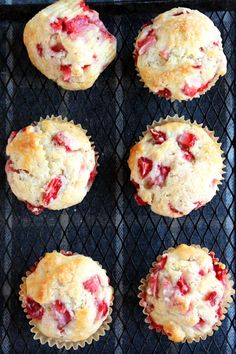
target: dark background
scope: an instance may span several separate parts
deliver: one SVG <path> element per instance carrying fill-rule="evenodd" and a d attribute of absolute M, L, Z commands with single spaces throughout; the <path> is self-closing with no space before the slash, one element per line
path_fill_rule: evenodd
<path fill-rule="evenodd" d="M 31 65 L 22 42 L 22 34 L 25 23 L 48 1 L 0 1 L 0 13 L 0 231 L 0 288 L 0 333 L 1 353 L 66 353 L 35 341 L 18 299 L 19 284 L 27 269 L 47 251 L 64 249 L 89 255 L 100 262 L 107 271 L 116 292 L 111 330 L 98 342 L 77 351 L 83 353 L 157 353 L 184 354 L 193 353 L 228 354 L 235 353 L 235 302 L 231 306 L 222 326 L 213 336 L 199 343 L 187 344 L 173 344 L 166 337 L 147 329 L 137 296 L 140 279 L 145 276 L 156 256 L 168 248 L 184 242 L 188 244 L 195 243 L 209 248 L 229 267 L 233 278 L 235 274 L 235 174 L 235 71 L 236 67 L 235 48 L 236 1 L 157 1 L 151 4 L 128 5 L 126 1 L 111 2 L 105 6 L 99 4 L 91 5 L 101 13 L 101 18 L 118 40 L 118 57 L 101 75 L 91 89 L 83 92 L 64 91 L 48 80 Z M 134 190 L 129 181 L 129 171 L 126 163 L 130 148 L 152 120 L 174 113 L 202 122 L 215 131 L 223 145 L 226 161 L 225 180 L 213 200 L 204 207 L 181 219 L 169 219 L 151 213 L 149 207 L 138 207 L 133 199 Z M 4 171 L 6 142 L 10 131 L 19 129 L 48 114 L 61 114 L 80 123 L 91 134 L 100 155 L 99 173 L 91 190 L 80 205 L 58 212 L 45 211 L 41 216 L 32 216 L 9 190 Z M 228 70 L 226 76 L 220 79 L 212 89 L 200 98 L 190 102 L 172 103 L 151 94 L 143 88 L 136 75 L 132 55 L 134 40 L 141 25 L 162 11 L 183 3 L 187 6 L 198 8 L 210 17 L 222 33 L 224 50 L 228 60 Z"/>

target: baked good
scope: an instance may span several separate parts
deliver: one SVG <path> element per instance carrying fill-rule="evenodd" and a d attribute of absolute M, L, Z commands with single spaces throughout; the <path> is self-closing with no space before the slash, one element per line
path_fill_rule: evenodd
<path fill-rule="evenodd" d="M 18 199 L 25 202 L 28 208 L 35 214 L 39 214 L 45 208 L 56 210 L 63 209 L 77 204 L 81 202 L 90 188 L 96 175 L 96 162 L 97 158 L 92 144 L 87 136 L 85 131 L 80 126 L 59 117 L 52 116 L 41 120 L 26 127 L 17 132 L 13 131 L 9 137 L 6 152 L 8 158 L 5 169 L 7 175 L 7 179 L 12 191 Z"/>
<path fill-rule="evenodd" d="M 145 85 L 152 92 L 167 99 L 183 101 L 198 97 L 203 94 L 213 86 L 220 76 L 226 75 L 226 58 L 223 52 L 221 35 L 219 31 L 208 17 L 196 10 L 192 10 L 187 8 L 175 8 L 161 14 L 148 23 L 143 26 L 136 40 L 134 55 L 136 66 L 141 78 Z"/>
<path fill-rule="evenodd" d="M 29 57 L 33 65 L 39 70 L 48 78 L 56 82 L 60 86 L 68 90 L 84 90 L 90 88 L 103 70 L 112 62 L 116 55 L 116 40 L 114 36 L 108 32 L 102 21 L 99 18 L 99 14 L 95 11 L 90 9 L 83 1 L 77 0 L 60 0 L 44 9 L 35 15 L 26 25 L 24 31 L 24 43 L 27 49 Z"/>
<path fill-rule="evenodd" d="M 217 186 L 222 178 L 223 159 L 221 155 L 222 153 L 220 146 L 212 132 L 198 124 L 196 122 L 192 123 L 176 116 L 153 123 L 144 134 L 140 141 L 131 148 L 128 163 L 131 173 L 131 180 L 138 191 L 135 198 L 138 203 L 142 205 L 147 204 L 151 206 L 152 211 L 158 214 L 175 218 L 186 215 L 210 201 L 216 193 Z"/>
<path fill-rule="evenodd" d="M 140 288 L 140 305 L 144 307 L 144 311 L 149 328 L 167 335 L 169 339 L 175 342 L 194 341 L 198 341 L 204 339 L 221 325 L 220 320 L 224 319 L 227 307 L 232 300 L 231 296 L 234 292 L 232 288 L 233 283 L 229 278 L 228 271 L 224 264 L 220 263 L 213 253 L 204 248 L 194 245 L 189 246 L 182 244 L 175 248 L 168 249 L 161 257 L 158 257 L 146 279 L 142 281 Z"/>
<path fill-rule="evenodd" d="M 23 280 L 20 292 L 20 297 L 24 309 L 28 316 L 32 320 L 30 324 L 34 326 L 34 332 L 40 336 L 41 341 L 47 340 L 49 344 L 69 343 L 81 343 L 95 337 L 95 333 L 102 333 L 101 328 L 109 313 L 109 309 L 113 300 L 113 290 L 109 283 L 109 279 L 104 269 L 96 262 L 89 257 L 69 252 L 60 252 L 54 251 L 51 253 L 46 253 L 44 257 L 35 265 Z"/>

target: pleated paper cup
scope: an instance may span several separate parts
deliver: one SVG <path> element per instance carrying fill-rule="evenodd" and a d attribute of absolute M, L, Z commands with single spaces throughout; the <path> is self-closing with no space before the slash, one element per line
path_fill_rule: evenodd
<path fill-rule="evenodd" d="M 138 288 L 139 291 L 138 296 L 139 300 L 139 304 L 143 309 L 143 313 L 145 317 L 145 323 L 147 323 L 149 329 L 163 334 L 162 330 L 155 326 L 154 322 L 151 318 L 147 310 L 148 304 L 146 298 L 146 291 L 148 284 L 149 278 L 155 269 L 159 261 L 161 260 L 162 256 L 167 254 L 176 248 L 171 247 L 163 252 L 163 254 L 158 256 L 154 262 L 153 262 L 148 274 L 146 278 L 142 278 L 140 282 L 140 286 Z M 192 338 L 186 338 L 181 342 L 186 342 L 190 343 L 194 342 L 198 342 L 201 340 L 205 340 L 209 336 L 213 336 L 214 332 L 218 330 L 222 323 L 224 319 L 230 305 L 233 300 L 232 296 L 235 294 L 235 290 L 233 288 L 234 284 L 230 277 L 228 272 L 225 280 L 228 285 L 227 288 L 227 292 L 223 303 L 222 304 L 222 314 L 219 319 L 212 328 L 212 329 L 206 332 L 196 336 Z M 204 250 L 208 255 L 210 251 L 206 247 L 203 248 L 199 245 L 190 245 L 194 248 Z"/>
<path fill-rule="evenodd" d="M 26 276 L 22 277 L 22 282 L 20 286 L 19 297 L 23 310 L 25 313 L 31 327 L 30 331 L 34 334 L 33 339 L 39 341 L 42 345 L 47 344 L 51 347 L 55 346 L 59 349 L 64 348 L 67 350 L 72 349 L 76 350 L 79 348 L 83 348 L 86 344 L 90 345 L 94 341 L 98 341 L 101 337 L 106 335 L 106 332 L 110 330 L 110 323 L 113 321 L 111 316 L 112 312 L 113 298 L 109 306 L 108 312 L 107 316 L 97 331 L 87 338 L 88 339 L 77 341 L 71 341 L 61 340 L 57 338 L 48 337 L 41 333 L 37 327 L 37 321 L 31 319 L 27 313 L 26 306 L 24 300 L 26 297 L 26 279 L 32 272 L 27 270 Z M 72 252 L 60 251 L 67 254 Z M 37 266 L 38 262 L 36 262 L 33 268 Z M 99 262 L 95 262 L 100 266 Z M 78 254 L 73 252 L 72 254 Z M 43 257 L 39 258 L 42 259 Z"/>

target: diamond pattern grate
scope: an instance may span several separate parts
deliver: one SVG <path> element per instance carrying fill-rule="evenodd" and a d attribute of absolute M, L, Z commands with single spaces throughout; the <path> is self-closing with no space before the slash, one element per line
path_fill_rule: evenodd
<path fill-rule="evenodd" d="M 235 54 L 236 26 L 236 10 L 206 12 L 220 29 L 223 37 L 224 49 L 228 59 L 228 71 L 226 76 L 219 81 L 213 89 L 199 99 L 186 103 L 171 103 L 150 94 L 140 84 L 136 75 L 132 58 L 133 42 L 139 28 L 145 22 L 163 9 L 157 6 L 147 4 L 143 15 L 143 9 L 130 5 L 98 7 L 103 14 L 102 19 L 118 40 L 118 58 L 100 77 L 90 90 L 83 92 L 66 92 L 44 77 L 31 65 L 22 42 L 22 33 L 25 22 L 36 12 L 35 8 L 25 6 L 13 7 L 6 13 L 4 6 L 0 7 L 0 116 L 1 120 L 0 142 L 0 220 L 1 236 L 0 259 L 0 340 L 2 353 L 62 353 L 66 351 L 42 346 L 33 339 L 18 300 L 18 290 L 21 278 L 29 267 L 47 251 L 55 249 L 71 250 L 88 255 L 99 261 L 107 270 L 115 290 L 115 301 L 111 331 L 97 343 L 85 347 L 81 353 L 168 353 L 172 354 L 183 353 L 235 353 L 235 302 L 231 307 L 222 326 L 215 335 L 200 343 L 175 345 L 164 337 L 148 330 L 137 300 L 137 289 L 141 278 L 145 276 L 154 258 L 164 250 L 181 242 L 201 244 L 215 251 L 218 257 L 230 268 L 232 275 L 235 274 L 235 205 L 234 201 L 235 193 L 235 149 L 235 82 L 236 58 Z M 220 191 L 210 204 L 177 221 L 151 214 L 149 208 L 137 206 L 132 197 L 134 191 L 129 181 L 129 171 L 126 163 L 129 149 L 151 120 L 175 113 L 203 122 L 216 132 L 222 142 L 226 160 L 226 177 Z M 81 205 L 62 211 L 46 212 L 39 216 L 29 214 L 22 203 L 18 202 L 9 189 L 4 171 L 6 141 L 11 129 L 16 130 L 48 114 L 61 114 L 81 123 L 92 136 L 100 156 L 99 173 L 91 190 Z"/>

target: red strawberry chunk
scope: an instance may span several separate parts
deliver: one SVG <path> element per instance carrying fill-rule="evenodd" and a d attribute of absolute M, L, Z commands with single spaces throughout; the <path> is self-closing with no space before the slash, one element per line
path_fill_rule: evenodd
<path fill-rule="evenodd" d="M 203 320 L 200 316 L 199 321 L 196 325 L 197 326 L 200 328 L 204 326 L 206 322 L 207 321 Z"/>
<path fill-rule="evenodd" d="M 151 25 L 152 25 L 153 22 L 151 20 L 149 21 L 144 24 L 143 25 L 141 28 L 141 30 Z"/>
<path fill-rule="evenodd" d="M 156 39 L 156 34 L 154 29 L 152 29 L 147 33 L 146 37 L 138 41 L 136 45 L 137 49 L 139 55 L 142 55 L 146 53 L 149 49 L 151 47 L 156 43 L 157 37 Z"/>
<path fill-rule="evenodd" d="M 189 293 L 190 292 L 190 288 L 188 284 L 187 285 L 185 278 L 184 280 L 183 274 L 177 282 L 177 284 L 176 284 L 180 291 L 182 295 L 185 295 Z"/>
<path fill-rule="evenodd" d="M 182 91 L 186 96 L 193 97 L 198 93 L 199 93 L 207 89 L 210 83 L 214 80 L 215 76 L 213 78 L 204 84 L 199 87 L 189 86 L 186 82 L 183 89 L 182 90 Z"/>
<path fill-rule="evenodd" d="M 57 320 L 57 327 L 60 331 L 72 320 L 72 316 L 70 312 L 67 309 L 65 305 L 59 300 L 57 300 L 52 304 L 51 309 L 53 313 L 53 317 L 56 322 Z"/>
<path fill-rule="evenodd" d="M 194 145 L 197 140 L 196 136 L 194 134 L 185 131 L 185 132 L 177 137 L 177 142 L 181 149 L 186 150 L 194 146 Z"/>
<path fill-rule="evenodd" d="M 65 136 L 63 132 L 59 131 L 59 132 L 55 134 L 52 138 L 52 140 L 56 145 L 61 146 L 68 152 L 72 152 L 73 151 L 69 145 L 70 145 L 70 141 L 68 137 Z"/>
<path fill-rule="evenodd" d="M 108 306 L 107 304 L 104 300 L 100 302 L 97 302 L 97 315 L 96 319 L 99 320 L 106 316 L 106 315 L 108 311 Z"/>
<path fill-rule="evenodd" d="M 65 256 L 71 256 L 75 254 L 76 253 L 70 252 L 72 251 L 67 251 L 61 250 L 60 253 Z"/>
<path fill-rule="evenodd" d="M 149 174 L 153 167 L 153 163 L 152 160 L 149 159 L 144 157 L 142 157 L 138 159 L 138 166 L 139 172 L 142 178 L 144 178 Z"/>
<path fill-rule="evenodd" d="M 54 52 L 59 53 L 57 52 L 62 52 L 66 51 L 63 45 L 61 44 L 63 43 L 58 43 L 54 45 L 49 48 Z"/>
<path fill-rule="evenodd" d="M 153 128 L 150 128 L 150 132 L 156 144 L 163 144 L 167 139 L 167 137 L 165 133 L 161 131 L 158 131 Z"/>
<path fill-rule="evenodd" d="M 25 203 L 27 208 L 32 214 L 37 215 L 41 214 L 44 210 L 44 207 L 40 205 L 37 206 L 33 205 L 26 201 Z"/>
<path fill-rule="evenodd" d="M 45 192 L 43 193 L 42 200 L 44 205 L 47 206 L 51 201 L 56 199 L 59 192 L 62 186 L 63 185 L 61 176 L 59 175 L 51 180 L 46 186 L 45 188 Z"/>
<path fill-rule="evenodd" d="M 86 11 L 91 12 L 93 11 L 89 8 L 90 7 L 86 5 L 84 1 L 81 1 L 79 4 L 83 11 Z"/>
<path fill-rule="evenodd" d="M 10 160 L 7 160 L 5 167 L 5 170 L 6 174 L 10 172 L 20 173 L 19 172 L 21 171 L 14 168 L 14 164 L 13 164 L 12 160 L 8 159 Z"/>
<path fill-rule="evenodd" d="M 194 69 L 201 69 L 202 67 L 202 65 L 196 65 L 192 66 Z"/>
<path fill-rule="evenodd" d="M 138 189 L 140 188 L 139 184 L 132 179 L 131 181 L 135 188 Z"/>
<path fill-rule="evenodd" d="M 195 160 L 195 159 L 194 155 L 190 152 L 188 151 L 184 151 L 183 158 L 188 161 L 190 162 Z"/>
<path fill-rule="evenodd" d="M 143 201 L 141 197 L 136 193 L 134 196 L 134 198 L 137 204 L 141 206 L 143 206 L 147 204 L 147 202 Z"/>
<path fill-rule="evenodd" d="M 154 296 L 156 299 L 158 296 L 158 273 L 154 273 L 150 274 L 148 281 L 148 286 L 147 290 L 148 294 Z"/>
<path fill-rule="evenodd" d="M 99 291 L 101 287 L 101 283 L 100 279 L 98 275 L 95 275 L 93 276 L 87 280 L 88 281 L 83 282 L 83 287 L 91 293 L 94 294 L 98 291 Z"/>
<path fill-rule="evenodd" d="M 31 298 L 29 297 L 27 297 L 26 300 L 26 310 L 28 315 L 33 319 L 37 320 L 41 320 L 43 316 L 44 312 L 44 308 L 38 303 Z"/>
<path fill-rule="evenodd" d="M 63 81 L 68 82 L 70 81 L 71 75 L 71 65 L 69 64 L 67 65 L 60 65 L 60 70 L 63 74 Z"/>
<path fill-rule="evenodd" d="M 20 131 L 12 131 L 10 135 L 9 136 L 8 141 L 8 145 L 11 141 L 12 143 L 12 141 L 16 136 L 19 132 Z"/>
<path fill-rule="evenodd" d="M 223 315 L 223 312 L 221 303 L 220 303 L 217 310 L 217 314 L 219 319 L 221 319 Z"/>
<path fill-rule="evenodd" d="M 174 213 L 181 215 L 183 215 L 183 212 L 182 212 L 178 210 L 170 203 L 168 205 L 171 211 Z"/>
<path fill-rule="evenodd" d="M 36 46 L 37 51 L 39 56 L 42 57 L 43 55 L 43 48 L 41 43 L 37 43 Z"/>
<path fill-rule="evenodd" d="M 156 266 L 156 268 L 158 271 L 163 270 L 166 264 L 168 256 L 166 255 L 164 256 L 161 257 L 161 258 L 158 262 Z"/>
<path fill-rule="evenodd" d="M 222 268 L 222 264 L 219 263 L 217 258 L 215 256 L 213 252 L 210 252 L 209 255 L 211 256 L 213 265 L 213 268 L 216 274 L 216 278 L 221 281 L 224 282 L 225 280 L 226 274 L 227 276 L 228 270 L 226 268 Z"/>
<path fill-rule="evenodd" d="M 213 45 L 215 46 L 219 46 L 219 42 L 215 42 L 214 40 Z"/>
<path fill-rule="evenodd" d="M 159 174 L 156 178 L 155 180 L 155 184 L 161 187 L 163 187 L 165 183 L 165 181 L 171 169 L 169 166 L 159 165 L 157 167 L 157 171 Z"/>
<path fill-rule="evenodd" d="M 93 183 L 97 174 L 97 166 L 95 166 L 93 170 L 91 172 L 89 177 L 88 184 L 87 184 L 89 187 L 92 186 Z"/>
<path fill-rule="evenodd" d="M 65 18 L 57 18 L 57 20 L 52 23 L 50 23 L 51 28 L 56 32 L 63 30 L 65 26 L 66 20 L 67 22 L 67 17 L 63 17 Z"/>
<path fill-rule="evenodd" d="M 212 306 L 215 306 L 217 301 L 218 296 L 216 291 L 211 291 L 213 292 L 209 292 L 205 297 L 205 300 L 210 302 L 211 307 Z"/>
<path fill-rule="evenodd" d="M 205 274 L 205 271 L 202 269 L 200 269 L 198 274 L 202 276 L 206 275 Z"/>
<path fill-rule="evenodd" d="M 170 90 L 166 88 L 165 88 L 162 90 L 157 91 L 157 95 L 158 95 L 167 99 L 171 98 L 172 94 Z"/>

